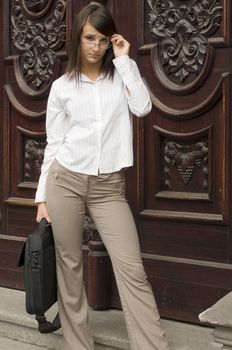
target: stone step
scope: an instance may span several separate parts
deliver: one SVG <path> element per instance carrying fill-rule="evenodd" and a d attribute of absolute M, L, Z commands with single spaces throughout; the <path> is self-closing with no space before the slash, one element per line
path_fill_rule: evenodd
<path fill-rule="evenodd" d="M 4 342 L 0 340 L 0 346 L 1 350 L 43 350 L 47 349 L 56 350 L 63 350 L 63 346 L 62 331 L 60 330 L 54 333 L 45 335 L 40 334 L 37 329 L 37 323 L 32 315 L 28 315 L 25 311 L 25 292 L 4 288 L 0 288 L 0 336 Z M 90 309 L 90 319 L 95 345 L 95 350 L 129 350 L 130 348 L 124 320 L 122 312 L 118 310 L 94 311 Z M 163 325 L 172 350 L 217 350 L 221 347 L 214 343 L 212 333 L 214 329 L 168 320 L 162 320 Z M 46 315 L 49 320 L 53 318 L 57 311 L 57 305 L 54 305 Z"/>
<path fill-rule="evenodd" d="M 19 341 L 3 337 L 0 336 L 0 346 L 1 350 L 42 350 L 46 349 L 44 347 L 36 346 L 31 344 L 27 344 Z"/>
<path fill-rule="evenodd" d="M 16 340 L 0 336 L 0 349 L 3 350 L 45 350 L 47 349 L 48 350 L 48 348 L 43 346 L 43 347 L 35 345 L 28 343 L 23 342 Z M 114 350 L 115 348 L 103 346 L 104 345 L 96 345 L 95 348 L 97 350 Z"/>

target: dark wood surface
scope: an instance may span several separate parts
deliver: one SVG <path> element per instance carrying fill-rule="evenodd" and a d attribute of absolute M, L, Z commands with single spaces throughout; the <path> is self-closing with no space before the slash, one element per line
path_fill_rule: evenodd
<path fill-rule="evenodd" d="M 232 56 L 231 35 L 232 5 L 230 0 L 218 0 L 211 3 L 211 9 L 203 0 L 193 7 L 193 0 L 180 0 L 162 1 L 163 7 L 157 8 L 158 0 L 109 0 L 108 5 L 115 18 L 118 29 L 131 43 L 131 55 L 137 62 L 151 95 L 153 109 L 146 118 L 134 119 L 134 139 L 135 165 L 127 172 L 127 196 L 137 224 L 145 267 L 162 316 L 174 319 L 197 323 L 199 313 L 211 305 L 232 289 L 231 251 L 231 116 L 231 90 Z M 0 164 L 1 168 L 0 187 L 0 285 L 9 287 L 23 289 L 22 271 L 16 267 L 18 254 L 25 238 L 35 227 L 35 207 L 33 201 L 46 138 L 44 126 L 46 102 L 51 82 L 65 70 L 67 44 L 73 16 L 89 0 L 71 1 L 55 1 L 41 2 L 40 8 L 22 9 L 22 16 L 32 23 L 41 25 L 37 30 L 37 42 L 32 44 L 27 26 L 20 33 L 16 25 L 18 13 L 14 8 L 16 0 L 0 1 L 1 25 L 0 60 L 0 101 L 1 105 L 0 140 Z M 104 282 L 111 292 L 111 306 L 118 308 L 120 304 L 113 274 Z M 88 271 L 88 247 L 84 245 L 84 267 L 86 288 L 97 278 Z M 37 64 L 31 71 L 28 63 L 38 57 L 50 58 L 49 66 L 41 73 Z M 52 46 L 50 35 L 55 35 L 54 27 L 59 27 L 59 34 L 56 45 Z M 52 48 L 47 53 L 42 40 Z M 90 265 L 94 275 L 98 262 L 96 258 L 96 267 Z M 57 20 L 49 27 L 48 23 L 52 18 Z M 58 12 L 53 12 L 59 2 Z M 62 13 L 62 4 L 67 6 Z M 90 295 L 94 296 L 94 286 Z"/>

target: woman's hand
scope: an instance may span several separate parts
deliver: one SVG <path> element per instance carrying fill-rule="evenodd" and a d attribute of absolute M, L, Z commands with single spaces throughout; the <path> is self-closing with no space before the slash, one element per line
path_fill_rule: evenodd
<path fill-rule="evenodd" d="M 114 34 L 111 38 L 111 41 L 115 57 L 118 57 L 124 55 L 129 55 L 130 43 L 123 38 L 123 36 L 118 34 Z"/>
<path fill-rule="evenodd" d="M 44 218 L 49 222 L 47 223 L 51 223 L 51 220 L 49 216 L 47 211 L 46 204 L 45 202 L 42 202 L 38 204 L 37 213 L 36 222 L 40 222 L 42 218 Z"/>

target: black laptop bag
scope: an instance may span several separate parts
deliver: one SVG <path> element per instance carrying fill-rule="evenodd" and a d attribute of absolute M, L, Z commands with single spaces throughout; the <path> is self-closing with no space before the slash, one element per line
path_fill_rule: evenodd
<path fill-rule="evenodd" d="M 60 328 L 60 322 L 58 313 L 52 323 L 46 320 L 45 313 L 57 300 L 57 286 L 56 273 L 55 250 L 52 228 L 44 218 L 40 222 L 37 229 L 30 234 L 26 240 L 21 252 L 18 264 L 19 267 L 23 265 L 24 273 L 24 280 L 26 296 L 26 309 L 27 313 L 36 315 L 36 319 L 38 323 L 38 328 L 41 333 L 49 333 L 55 331 Z"/>

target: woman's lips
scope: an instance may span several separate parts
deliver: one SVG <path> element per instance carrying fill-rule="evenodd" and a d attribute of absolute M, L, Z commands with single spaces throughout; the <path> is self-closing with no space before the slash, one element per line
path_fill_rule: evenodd
<path fill-rule="evenodd" d="M 94 58 L 98 58 L 100 56 L 97 54 L 89 54 L 90 56 Z"/>

